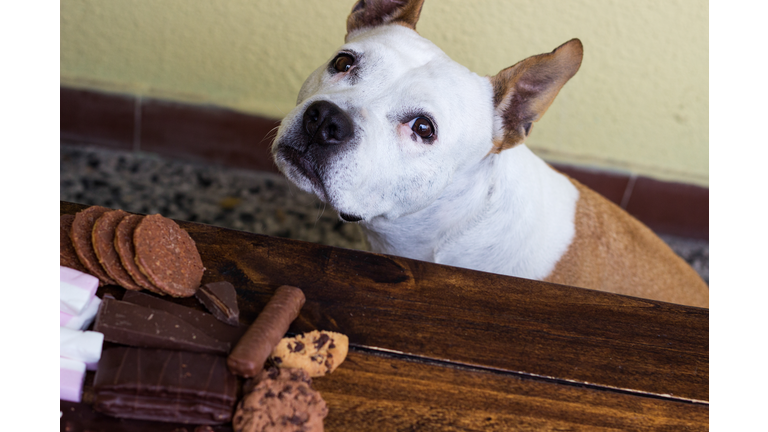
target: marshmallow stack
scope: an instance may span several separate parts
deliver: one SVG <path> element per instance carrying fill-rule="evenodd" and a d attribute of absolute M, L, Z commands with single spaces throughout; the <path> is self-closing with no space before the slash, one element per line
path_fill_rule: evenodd
<path fill-rule="evenodd" d="M 60 399 L 75 402 L 80 402 L 82 397 L 82 388 L 85 376 L 86 370 L 96 370 L 101 355 L 104 335 L 100 333 L 91 331 L 83 331 L 90 325 L 97 313 L 101 300 L 95 295 L 99 282 L 97 278 L 88 274 L 66 267 L 60 266 Z"/>

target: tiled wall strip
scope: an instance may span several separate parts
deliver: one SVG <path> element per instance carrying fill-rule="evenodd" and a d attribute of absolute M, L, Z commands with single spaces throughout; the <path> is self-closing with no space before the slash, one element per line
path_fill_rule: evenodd
<path fill-rule="evenodd" d="M 61 141 L 69 143 L 99 146 L 118 150 L 151 152 L 172 158 L 199 161 L 240 168 L 277 172 L 271 156 L 269 147 L 279 121 L 214 107 L 183 104 L 128 95 L 112 94 L 61 87 L 60 98 Z M 627 175 L 585 169 L 581 167 L 553 165 L 558 169 L 598 192 L 636 217 L 656 232 L 693 238 L 709 239 L 709 193 L 707 188 L 679 183 L 657 181 L 643 176 Z"/>

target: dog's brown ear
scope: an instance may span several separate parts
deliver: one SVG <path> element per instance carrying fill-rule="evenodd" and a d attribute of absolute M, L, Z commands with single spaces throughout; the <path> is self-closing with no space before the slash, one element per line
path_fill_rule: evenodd
<path fill-rule="evenodd" d="M 502 71 L 490 78 L 493 87 L 494 97 L 495 115 L 499 117 L 503 130 L 503 136 L 494 136 L 494 145 L 492 152 L 497 153 L 522 143 L 529 134 L 533 123 L 539 120 L 549 107 L 563 86 L 578 70 L 582 61 L 583 49 L 581 42 L 577 39 L 572 39 L 549 53 L 530 57 Z"/>
<path fill-rule="evenodd" d="M 359 0 L 354 6 L 347 20 L 347 34 L 345 38 L 347 40 L 350 34 L 357 30 L 387 24 L 399 24 L 415 30 L 416 25 L 423 5 L 424 0 Z"/>

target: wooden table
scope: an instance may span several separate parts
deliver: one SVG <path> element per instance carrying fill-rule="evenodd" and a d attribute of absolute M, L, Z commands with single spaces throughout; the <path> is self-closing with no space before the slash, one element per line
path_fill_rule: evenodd
<path fill-rule="evenodd" d="M 324 425 L 327 431 L 418 431 L 587 430 L 708 430 L 709 357 L 708 310 L 462 269 L 413 260 L 255 234 L 178 221 L 196 242 L 206 268 L 203 283 L 226 279 L 237 287 L 242 322 L 251 323 L 280 284 L 299 286 L 308 298 L 290 332 L 320 329 L 342 332 L 350 337 L 350 354 L 335 373 L 313 380 L 330 409 Z M 180 425 L 114 419 L 92 411 L 88 405 L 62 402 L 61 430 L 122 431 L 135 430 L 182 431 Z M 61 214 L 73 214 L 85 206 L 61 201 Z M 227 424 L 214 430 L 232 430 Z M 86 388 L 85 401 L 92 395 Z"/>

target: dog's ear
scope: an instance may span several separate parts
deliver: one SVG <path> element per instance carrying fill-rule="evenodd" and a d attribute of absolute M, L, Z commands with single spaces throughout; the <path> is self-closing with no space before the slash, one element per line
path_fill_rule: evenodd
<path fill-rule="evenodd" d="M 493 154 L 522 143 L 529 134 L 533 123 L 541 118 L 553 101 L 563 86 L 578 70 L 582 61 L 583 49 L 581 42 L 577 39 L 572 39 L 549 53 L 530 57 L 502 71 L 490 78 L 493 88 L 496 120 L 501 122 L 501 133 L 494 136 Z"/>
<path fill-rule="evenodd" d="M 361 29 L 387 24 L 399 24 L 415 30 L 416 25 L 423 5 L 424 0 L 359 0 L 354 6 L 350 14 L 347 19 L 347 34 L 345 39 L 348 39 L 350 34 Z"/>

